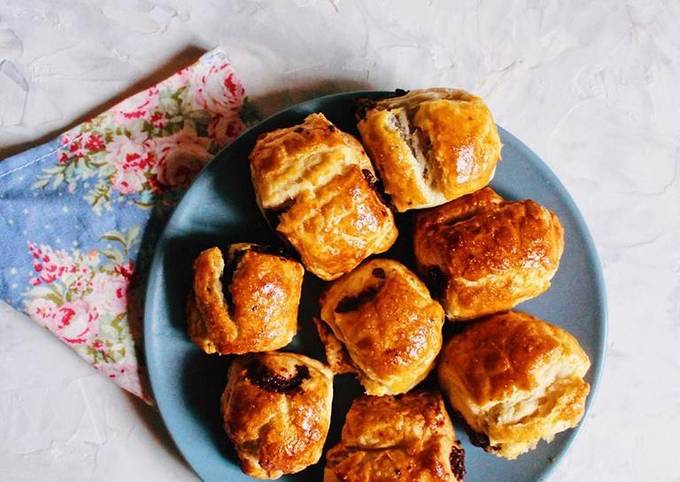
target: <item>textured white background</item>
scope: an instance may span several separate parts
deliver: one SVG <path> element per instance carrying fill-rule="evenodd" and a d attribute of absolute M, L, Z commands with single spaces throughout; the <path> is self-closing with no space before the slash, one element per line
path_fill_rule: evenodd
<path fill-rule="evenodd" d="M 680 1 L 452 1 L 355 2 L 342 0 L 277 2 L 185 0 L 150 1 L 0 0 L 0 157 L 22 150 L 173 71 L 215 45 L 226 46 L 251 96 L 266 99 L 273 110 L 317 92 L 369 88 L 460 86 L 485 96 L 499 122 L 537 151 L 553 168 L 581 207 L 602 256 L 609 296 L 610 325 L 606 369 L 596 402 L 575 445 L 551 479 L 561 481 L 679 481 L 680 463 L 675 436 L 680 432 L 680 77 Z M 13 481 L 92 480 L 192 480 L 196 477 L 177 454 L 155 413 L 98 375 L 47 332 L 5 306 L 0 306 L 0 479 Z"/>

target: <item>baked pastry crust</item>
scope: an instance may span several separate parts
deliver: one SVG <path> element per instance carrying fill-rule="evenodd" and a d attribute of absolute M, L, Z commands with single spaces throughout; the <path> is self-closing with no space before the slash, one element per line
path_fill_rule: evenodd
<path fill-rule="evenodd" d="M 441 348 L 444 313 L 440 305 L 431 298 L 426 286 L 407 268 L 396 261 L 385 259 L 373 259 L 333 283 L 320 297 L 321 317 L 330 330 L 319 324 L 321 338 L 326 348 L 328 361 L 337 372 L 347 372 L 349 366 L 353 367 L 368 394 L 379 395 L 404 393 L 424 379 L 433 367 L 437 355 Z"/>
<path fill-rule="evenodd" d="M 314 192 L 306 191 L 300 195 L 290 209 L 280 216 L 280 221 L 277 229 L 297 250 L 308 269 L 324 280 L 331 280 L 351 271 L 369 255 L 386 251 L 395 241 L 397 233 L 391 212 L 381 201 L 378 195 L 368 184 L 366 179 L 356 166 L 349 166 L 345 171 Z"/>
<path fill-rule="evenodd" d="M 242 469 L 247 475 L 260 479 L 276 479 L 285 474 L 296 473 L 315 463 L 320 459 L 329 428 L 333 391 L 333 374 L 327 367 L 315 360 L 298 354 L 278 352 L 269 352 L 242 356 L 235 359 L 229 369 L 228 382 L 221 399 L 221 409 L 226 433 L 234 444 Z"/>
<path fill-rule="evenodd" d="M 531 200 L 517 201 L 505 201 L 489 187 L 417 215 L 414 239 L 414 250 L 419 270 L 437 298 L 441 301 L 449 318 L 465 320 L 509 309 L 526 300 L 537 296 L 546 291 L 558 268 L 564 245 L 563 229 L 556 214 Z"/>
<path fill-rule="evenodd" d="M 590 361 L 576 339 L 566 331 L 528 314 L 511 311 L 494 315 L 473 323 L 460 334 L 454 336 L 445 346 L 438 367 L 440 385 L 455 409 L 460 412 L 473 432 L 471 438 L 488 451 L 504 458 L 513 459 L 534 448 L 541 439 L 551 441 L 555 434 L 576 426 L 583 415 L 590 386 L 583 378 L 590 366 Z"/>
<path fill-rule="evenodd" d="M 398 234 L 391 211 L 382 201 L 375 187 L 376 179 L 373 167 L 360 143 L 352 136 L 339 130 L 321 114 L 311 114 L 299 125 L 266 133 L 259 138 L 250 156 L 251 174 L 258 203 L 262 210 L 276 218 L 276 229 L 298 251 L 305 266 L 323 280 L 332 280 L 353 269 L 368 256 L 386 251 L 394 242 Z"/>
<path fill-rule="evenodd" d="M 365 395 L 355 400 L 347 415 L 342 432 L 341 442 L 327 452 L 324 476 L 324 482 L 445 482 L 462 482 L 465 473 L 463 449 L 455 439 L 455 433 L 441 396 L 437 393 L 415 391 L 398 397 L 389 396 L 377 397 Z"/>
<path fill-rule="evenodd" d="M 358 126 L 364 144 L 379 171 L 387 193 L 396 209 L 401 212 L 412 209 L 436 206 L 484 187 L 491 181 L 501 154 L 501 144 L 497 129 L 490 111 L 482 99 L 462 90 L 438 88 L 411 91 L 404 95 L 369 103 L 362 111 Z"/>
<path fill-rule="evenodd" d="M 216 247 L 203 251 L 194 262 L 194 282 L 188 305 L 188 332 L 191 339 L 207 353 L 234 354 L 278 349 L 288 344 L 297 332 L 297 320 L 304 270 L 301 264 L 277 254 L 265 252 L 261 246 L 241 243 L 232 245 L 229 250 L 229 263 L 225 274 L 225 263 L 220 249 Z"/>

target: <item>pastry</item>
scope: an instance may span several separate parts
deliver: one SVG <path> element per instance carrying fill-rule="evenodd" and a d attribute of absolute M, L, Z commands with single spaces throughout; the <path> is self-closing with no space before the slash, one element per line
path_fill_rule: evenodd
<path fill-rule="evenodd" d="M 477 190 L 487 185 L 493 177 L 496 165 L 501 156 L 501 144 L 498 132 L 490 111 L 482 99 L 461 90 L 440 88 L 416 90 L 398 96 L 376 101 L 363 101 L 359 110 L 358 128 L 365 146 L 378 169 L 386 192 L 395 208 L 400 212 L 412 209 L 436 206 Z"/>
<path fill-rule="evenodd" d="M 363 264 L 357 269 L 334 282 L 322 295 L 320 301 L 322 323 L 318 323 L 321 338 L 325 345 L 329 364 L 337 372 L 355 371 L 368 394 L 375 395 L 396 394 L 408 391 L 425 378 L 432 368 L 442 343 L 443 310 L 439 304 L 431 298 L 426 286 L 407 268 L 396 261 L 385 259 L 374 259 Z"/>
<path fill-rule="evenodd" d="M 439 393 L 421 392 L 412 392 L 401 396 L 363 396 L 354 401 L 347 415 L 342 431 L 341 442 L 327 452 L 324 476 L 324 482 L 462 482 L 465 474 L 464 451 L 455 438 L 454 430 Z"/>
<path fill-rule="evenodd" d="M 546 291 L 557 270 L 564 246 L 563 229 L 556 214 L 530 200 L 518 201 L 505 201 L 489 187 L 441 206 L 425 211 L 417 216 L 414 239 L 414 249 L 419 270 L 430 287 L 435 297 L 439 298 L 449 318 L 464 320 L 509 309 Z"/>
<path fill-rule="evenodd" d="M 576 426 L 583 415 L 590 386 L 583 378 L 590 366 L 589 359 L 575 338 L 564 330 L 528 314 L 510 311 L 493 315 L 473 323 L 460 334 L 454 336 L 445 346 L 438 367 L 438 376 L 442 389 L 447 395 L 451 404 L 463 417 L 472 431 L 471 440 L 489 452 L 508 459 L 513 459 L 534 448 L 541 439 L 551 441 L 555 434 Z"/>
<path fill-rule="evenodd" d="M 306 268 L 323 280 L 332 280 L 350 271 L 370 255 L 386 251 L 396 241 L 397 233 L 392 213 L 382 200 L 375 186 L 377 181 L 372 165 L 360 143 L 352 136 L 339 130 L 321 114 L 311 114 L 299 125 L 273 131 L 260 136 L 250 156 L 251 174 L 258 204 L 275 226 L 277 231 L 297 250 Z"/>
<path fill-rule="evenodd" d="M 234 445 L 243 471 L 248 475 L 260 479 L 276 479 L 285 474 L 296 473 L 315 463 L 320 459 L 329 428 L 333 389 L 332 372 L 320 362 L 298 354 L 277 352 L 270 352 L 246 355 L 236 358 L 230 367 L 227 385 L 221 399 L 221 409 L 225 431 Z"/>
<path fill-rule="evenodd" d="M 278 254 L 268 252 L 260 246 L 244 243 L 230 245 L 226 270 L 221 250 L 217 246 L 204 251 L 194 260 L 194 283 L 188 306 L 188 331 L 191 339 L 207 353 L 237 354 L 278 349 L 288 344 L 297 332 L 297 318 L 304 270 L 301 264 Z"/>

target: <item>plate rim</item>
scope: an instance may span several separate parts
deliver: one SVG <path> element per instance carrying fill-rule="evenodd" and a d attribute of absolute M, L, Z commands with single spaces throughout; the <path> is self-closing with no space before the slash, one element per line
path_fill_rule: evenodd
<path fill-rule="evenodd" d="M 608 325 L 608 309 L 606 287 L 600 256 L 587 224 L 578 206 L 553 169 L 536 153 L 517 137 L 496 123 L 498 130 L 513 142 L 541 173 L 552 182 L 561 199 L 569 209 L 578 228 L 582 234 L 590 264 L 593 270 L 597 289 L 596 298 L 599 310 L 598 317 L 600 321 L 597 327 L 598 341 L 596 345 L 595 362 L 590 368 L 592 380 L 589 394 L 582 419 L 565 437 L 563 448 L 552 462 L 544 466 L 537 480 L 546 480 L 562 462 L 588 421 L 591 409 L 598 396 L 607 353 Z M 152 398 L 152 403 L 156 406 L 164 427 L 178 451 L 197 476 L 203 479 L 202 470 L 195 461 L 190 459 L 184 447 L 185 441 L 175 435 L 164 415 L 163 402 L 155 396 L 158 388 L 154 381 L 160 367 L 148 362 L 153 356 L 151 345 L 145 341 L 154 336 L 151 322 L 145 322 L 153 318 L 152 295 L 158 288 L 158 276 L 154 276 L 162 262 L 163 250 L 159 249 L 166 240 L 166 233 L 174 218 L 183 214 L 182 204 L 201 178 L 208 175 L 210 165 L 239 140 L 247 135 L 261 124 L 289 111 L 299 109 L 307 104 L 320 102 L 337 97 L 354 97 L 358 95 L 388 95 L 394 91 L 376 90 L 353 90 L 333 93 L 308 99 L 285 107 L 247 127 L 239 136 L 217 153 L 214 157 L 201 171 L 181 197 L 166 220 L 153 248 L 153 256 L 148 268 L 147 284 L 144 291 L 143 328 L 143 352 L 146 363 L 145 369 Z"/>

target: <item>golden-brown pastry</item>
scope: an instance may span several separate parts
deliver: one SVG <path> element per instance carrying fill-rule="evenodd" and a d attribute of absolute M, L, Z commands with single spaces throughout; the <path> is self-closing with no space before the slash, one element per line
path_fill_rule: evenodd
<path fill-rule="evenodd" d="M 415 254 L 419 269 L 434 294 L 441 301 L 449 319 L 470 319 L 512 308 L 521 302 L 539 295 L 547 290 L 557 270 L 564 246 L 563 229 L 556 214 L 530 200 L 518 201 L 505 201 L 489 187 L 417 215 L 414 239 Z"/>
<path fill-rule="evenodd" d="M 321 114 L 311 114 L 300 125 L 273 131 L 260 136 L 250 156 L 251 174 L 259 207 L 272 218 L 276 218 L 276 229 L 298 251 L 305 266 L 316 275 L 325 280 L 332 280 L 350 271 L 368 256 L 386 251 L 396 241 L 397 233 L 392 213 L 382 201 L 375 187 L 376 180 L 373 167 L 361 145 L 354 137 L 339 130 Z"/>
<path fill-rule="evenodd" d="M 396 394 L 408 391 L 425 378 L 432 368 L 442 343 L 443 310 L 439 304 L 431 298 L 426 286 L 407 268 L 396 261 L 385 259 L 375 259 L 365 263 L 349 274 L 334 282 L 320 297 L 321 317 L 330 330 L 322 323 L 317 324 L 326 349 L 329 364 L 337 372 L 355 371 L 368 394 L 375 395 Z"/>
<path fill-rule="evenodd" d="M 284 475 L 298 472 L 319 461 L 329 428 L 333 391 L 333 374 L 327 367 L 315 360 L 298 354 L 278 352 L 269 352 L 242 356 L 235 359 L 229 370 L 228 382 L 221 399 L 221 408 L 225 431 L 234 444 L 242 469 L 247 475 L 260 479 L 275 479 Z"/>
<path fill-rule="evenodd" d="M 411 91 L 403 95 L 378 101 L 363 101 L 358 127 L 362 140 L 378 169 L 386 191 L 397 210 L 401 212 L 411 209 L 436 206 L 484 187 L 491 181 L 501 154 L 501 144 L 496 125 L 488 108 L 481 98 L 460 90 L 440 88 Z"/>
<path fill-rule="evenodd" d="M 348 413 L 343 427 L 341 441 L 327 453 L 324 482 L 462 482 L 465 474 L 464 451 L 455 438 L 454 430 L 439 393 L 412 392 L 401 396 L 363 396 L 354 401 Z"/>
<path fill-rule="evenodd" d="M 589 359 L 575 338 L 564 330 L 525 313 L 511 311 L 493 315 L 472 324 L 460 334 L 454 336 L 445 346 L 438 368 L 439 381 L 451 404 L 462 415 L 472 431 L 471 440 L 489 452 L 508 459 L 513 459 L 534 448 L 541 439 L 550 442 L 557 433 L 576 426 L 584 413 L 585 403 L 590 386 L 583 378 L 590 365 Z"/>
<path fill-rule="evenodd" d="M 301 264 L 277 254 L 268 252 L 260 246 L 242 243 L 232 245 L 229 249 L 227 269 L 220 249 L 216 247 L 203 251 L 194 262 L 194 283 L 188 306 L 188 330 L 190 338 L 207 353 L 237 354 L 278 349 L 288 344 L 297 332 L 297 316 L 304 270 Z"/>

